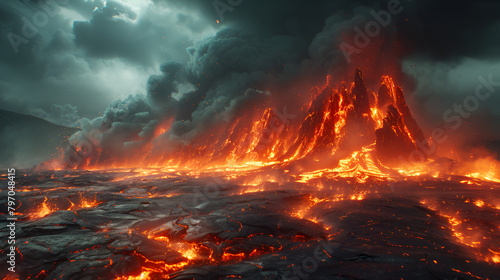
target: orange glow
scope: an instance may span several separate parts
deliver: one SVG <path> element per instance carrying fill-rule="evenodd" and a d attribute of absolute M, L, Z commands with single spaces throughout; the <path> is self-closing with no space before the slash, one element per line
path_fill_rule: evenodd
<path fill-rule="evenodd" d="M 485 205 L 484 201 L 480 200 L 476 200 L 474 203 L 475 205 L 479 207 L 483 207 Z"/>
<path fill-rule="evenodd" d="M 367 98 L 358 92 L 360 87 L 365 88 L 361 73 L 355 82 L 347 83 L 343 82 L 337 83 L 332 75 L 327 76 L 325 84 L 312 86 L 308 112 L 303 116 L 284 119 L 280 110 L 264 106 L 241 112 L 218 130 L 208 132 L 192 139 L 190 143 L 177 143 L 177 148 L 151 153 L 156 144 L 167 141 L 159 138 L 170 130 L 175 119 L 167 117 L 157 125 L 154 132 L 155 137 L 142 150 L 122 160 L 116 159 L 111 163 L 107 160 L 100 161 L 102 153 L 96 153 L 77 168 L 90 170 L 116 168 L 127 168 L 134 173 L 115 177 L 112 181 L 122 181 L 145 176 L 168 178 L 164 171 L 185 173 L 190 176 L 210 172 L 239 173 L 228 176 L 233 178 L 248 171 L 261 169 L 267 167 L 285 166 L 299 160 L 305 160 L 309 166 L 318 163 L 318 168 L 312 168 L 297 175 L 297 182 L 308 183 L 323 176 L 349 178 L 354 178 L 362 184 L 370 177 L 389 179 L 396 177 L 398 172 L 400 176 L 414 176 L 429 175 L 439 178 L 441 171 L 429 166 L 435 161 L 431 156 L 420 163 L 411 164 L 397 161 L 389 167 L 379 160 L 378 144 L 375 140 L 375 133 L 382 130 L 402 141 L 407 153 L 418 149 L 417 139 L 422 132 L 411 116 L 411 112 L 406 103 L 402 89 L 398 87 L 390 76 L 381 76 L 379 94 L 366 89 Z M 453 171 L 453 175 L 467 176 L 472 180 L 463 180 L 464 184 L 475 184 L 473 179 L 500 182 L 499 172 L 495 160 L 487 158 L 468 163 L 460 170 Z M 244 189 L 241 193 L 260 192 L 265 190 L 261 188 L 262 182 L 274 182 L 275 178 L 255 177 L 246 179 L 242 185 L 258 187 Z M 350 143 L 362 139 L 348 156 L 341 149 L 345 141 Z M 325 155 L 337 158 L 331 165 L 324 164 Z M 358 127 L 360 122 L 364 131 L 360 133 L 350 126 Z M 365 105 L 356 103 L 364 97 Z M 403 155 L 403 159 L 408 160 L 408 155 Z M 395 109 L 389 113 L 390 106 Z M 147 168 L 133 168 L 142 166 Z M 465 169 L 468 173 L 462 174 Z"/>
<path fill-rule="evenodd" d="M 67 199 L 70 204 L 68 208 L 57 207 L 56 203 L 49 203 L 47 197 L 44 197 L 43 202 L 39 205 L 34 213 L 27 215 L 31 218 L 39 219 L 59 210 L 67 210 L 74 211 L 87 208 L 94 208 L 100 204 L 95 196 L 91 199 L 86 198 L 81 194 L 78 202 L 76 205 L 71 199 Z"/>
<path fill-rule="evenodd" d="M 295 113 L 284 120 L 281 108 L 271 108 L 266 105 L 256 106 L 251 110 L 244 110 L 229 119 L 230 121 L 211 131 L 201 133 L 187 143 L 175 143 L 162 136 L 169 132 L 174 121 L 173 117 L 164 118 L 155 128 L 153 139 L 139 150 L 122 158 L 118 156 L 113 160 L 102 158 L 106 153 L 97 152 L 80 164 L 77 168 L 91 170 L 117 168 L 127 168 L 132 172 L 115 177 L 112 181 L 126 181 L 137 177 L 168 178 L 164 171 L 179 172 L 189 176 L 196 176 L 202 173 L 225 173 L 228 177 L 235 178 L 249 171 L 261 169 L 265 167 L 285 167 L 302 159 L 306 165 L 315 166 L 296 174 L 297 182 L 310 183 L 324 176 L 330 177 L 353 178 L 362 183 L 370 178 L 391 179 L 401 176 L 413 176 L 430 175 L 436 178 L 443 175 L 441 170 L 431 167 L 434 162 L 433 156 L 426 158 L 421 162 L 410 164 L 408 155 L 404 155 L 402 163 L 395 153 L 395 162 L 388 165 L 380 160 L 379 144 L 374 137 L 376 133 L 391 135 L 402 142 L 403 152 L 409 153 L 413 149 L 418 150 L 417 141 L 424 141 L 422 132 L 412 117 L 411 112 L 406 103 L 403 90 L 397 86 L 393 78 L 387 75 L 381 77 L 378 93 L 365 88 L 361 72 L 357 69 L 355 81 L 349 83 L 338 81 L 331 75 L 325 76 L 325 82 L 311 87 L 311 99 L 302 107 L 306 110 L 302 115 Z M 500 182 L 499 168 L 493 158 L 485 158 L 464 164 L 463 168 L 451 171 L 453 175 L 468 176 L 471 180 L 461 180 L 466 184 L 475 184 L 474 179 L 496 182 Z M 242 185 L 250 187 L 242 190 L 241 193 L 261 192 L 266 190 L 261 185 L 265 182 L 275 182 L 276 178 L 260 177 L 246 178 Z M 383 154 L 390 153 L 393 145 L 387 144 L 389 148 Z M 165 150 L 160 144 L 165 142 L 169 145 Z M 336 159 L 327 165 L 329 156 Z M 54 166 L 54 162 L 50 162 L 50 168 L 62 169 Z M 342 148 L 348 143 L 347 154 Z"/>
<path fill-rule="evenodd" d="M 116 278 L 116 280 L 147 280 L 151 279 L 150 277 L 151 271 L 142 271 L 140 275 L 136 276 L 120 277 Z"/>
<path fill-rule="evenodd" d="M 38 212 L 37 212 L 34 214 L 33 215 L 34 218 L 41 218 L 46 216 L 53 212 L 57 211 L 57 210 L 54 206 L 50 205 L 47 201 L 47 197 L 45 197 L 43 203 L 37 208 Z"/>
<path fill-rule="evenodd" d="M 494 263 L 500 263 L 500 252 L 497 252 L 490 249 L 487 250 L 492 254 L 489 258 L 489 262 L 490 261 Z M 488 262 L 488 259 L 487 260 Z"/>
<path fill-rule="evenodd" d="M 173 120 L 173 118 L 170 118 L 160 123 L 155 130 L 154 134 L 156 138 L 157 137 L 163 134 L 169 130 L 172 124 Z"/>
<path fill-rule="evenodd" d="M 237 167 L 241 169 L 256 168 L 292 161 L 313 155 L 320 149 L 326 149 L 328 154 L 334 154 L 337 150 L 341 141 L 345 136 L 347 125 L 351 122 L 349 114 L 355 107 L 351 96 L 354 89 L 354 82 L 349 89 L 343 88 L 336 90 L 335 79 L 331 75 L 326 78 L 326 84 L 319 86 L 314 86 L 312 91 L 317 93 L 312 95 L 309 112 L 305 119 L 298 118 L 282 119 L 283 113 L 279 110 L 268 108 L 259 108 L 252 112 L 243 112 L 230 123 L 223 131 L 195 139 L 188 145 L 181 147 L 179 151 L 166 153 L 157 157 L 151 155 L 147 149 L 142 153 L 135 153 L 133 157 L 126 160 L 103 165 L 97 164 L 90 165 L 86 162 L 98 162 L 100 160 L 86 161 L 79 168 L 92 169 L 102 169 L 135 166 L 189 168 L 195 167 L 201 170 L 209 170 L 215 168 L 228 168 L 233 169 Z M 371 105 L 370 113 L 364 115 L 369 122 L 375 121 L 376 125 L 372 129 L 380 128 L 386 115 L 385 109 L 377 107 L 376 103 Z M 169 118 L 160 122 L 155 129 L 155 138 L 151 144 L 143 147 L 150 150 L 156 139 L 170 130 L 174 118 Z M 398 98 L 393 80 L 387 76 L 382 76 L 381 85 L 386 86 L 390 89 L 390 104 L 401 102 Z M 100 157 L 103 153 L 96 153 L 94 157 Z M 303 135 L 308 130 L 309 135 Z M 409 131 L 404 127 L 406 134 Z M 121 180 L 126 178 L 116 178 Z"/>
<path fill-rule="evenodd" d="M 458 212 L 453 214 L 445 214 L 445 212 L 440 209 L 441 207 L 439 203 L 430 201 L 420 201 L 427 207 L 437 212 L 441 216 L 447 220 L 449 224 L 449 228 L 455 241 L 470 248 L 470 252 L 477 260 L 495 263 L 500 262 L 500 253 L 489 248 L 485 252 L 484 247 L 488 245 L 483 244 L 483 240 L 488 240 L 484 232 L 481 232 L 480 229 L 470 224 L 471 220 L 460 216 Z M 473 203 L 479 207 L 483 207 L 488 204 L 480 200 L 478 200 Z M 467 199 L 463 202 L 467 203 L 471 201 Z"/>
<path fill-rule="evenodd" d="M 224 253 L 222 257 L 223 262 L 224 261 L 228 261 L 237 260 L 245 258 L 245 254 L 244 253 L 234 254 L 229 253 L 225 252 Z"/>
<path fill-rule="evenodd" d="M 81 198 L 80 203 L 73 208 L 74 209 L 91 208 L 93 208 L 100 204 L 95 197 L 91 200 L 83 197 L 82 195 Z M 67 210 L 72 210 L 72 208 L 71 208 Z"/>
<path fill-rule="evenodd" d="M 300 193 L 297 203 L 288 207 L 285 214 L 294 219 L 302 219 L 328 231 L 335 226 L 326 224 L 317 209 L 325 204 L 329 207 L 364 204 L 378 193 L 372 186 L 382 182 L 386 186 L 395 182 L 403 183 L 410 178 L 418 178 L 423 190 L 426 181 L 438 178 L 460 182 L 464 188 L 473 189 L 483 184 L 500 183 L 500 173 L 496 160 L 492 157 L 443 164 L 439 160 L 450 155 L 442 155 L 439 150 L 416 163 L 411 163 L 409 155 L 420 148 L 418 144 L 426 139 L 406 103 L 403 91 L 389 75 L 382 76 L 379 85 L 379 92 L 367 89 L 358 71 L 354 82 L 337 81 L 329 74 L 321 84 L 311 86 L 311 98 L 298 105 L 304 110 L 300 112 L 293 112 L 293 116 L 283 120 L 283 108 L 273 108 L 276 99 L 224 117 L 224 121 L 206 131 L 195 132 L 188 140 L 176 140 L 170 132 L 175 118 L 166 118 L 159 121 L 150 139 L 140 139 L 148 143 L 134 145 L 135 151 L 111 156 L 98 150 L 75 168 L 89 170 L 104 170 L 112 182 L 118 182 L 125 186 L 114 193 L 122 198 L 144 198 L 171 197 L 182 194 L 175 192 L 157 194 L 158 186 L 128 184 L 140 180 L 165 180 L 183 183 L 189 178 L 218 177 L 238 185 L 233 194 L 245 195 L 256 199 L 277 190 L 277 186 L 289 184 L 298 190 L 308 190 L 307 195 Z M 261 254 L 273 252 L 276 248 L 257 248 L 250 253 L 237 250 L 226 251 L 221 240 L 217 250 L 202 243 L 190 243 L 176 236 L 141 229 L 141 234 L 165 248 L 179 253 L 183 260 L 173 264 L 150 260 L 135 252 L 143 267 L 137 275 L 116 278 L 121 280 L 156 279 L 194 264 L 220 264 L 240 261 Z M 500 253 L 483 248 L 489 242 L 467 214 L 451 211 L 431 199 L 427 198 L 421 203 L 433 211 L 453 242 L 462 245 L 481 261 L 499 263 Z M 71 198 L 68 210 L 74 211 L 96 207 L 100 203 L 95 195 L 93 199 L 80 196 L 79 200 Z M 475 211 L 485 207 L 500 209 L 500 203 L 490 198 L 476 199 L 460 200 Z M 48 203 L 47 196 L 33 217 L 40 218 L 63 208 Z M 337 192 L 331 181 L 349 184 L 345 190 Z M 62 159 L 58 166 L 56 160 L 49 163 L 50 168 L 63 169 Z M 454 143 L 447 142 L 455 156 Z M 297 241 L 304 237 L 296 235 Z M 363 189 L 358 186 L 370 186 Z"/>

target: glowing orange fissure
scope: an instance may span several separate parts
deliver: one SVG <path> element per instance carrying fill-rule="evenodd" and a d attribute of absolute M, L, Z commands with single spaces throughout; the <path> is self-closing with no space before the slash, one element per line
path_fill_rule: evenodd
<path fill-rule="evenodd" d="M 251 112 L 243 112 L 222 130 L 205 134 L 195 138 L 190 144 L 182 145 L 173 150 L 157 152 L 152 150 L 152 145 L 145 145 L 143 150 L 123 160 L 102 158 L 104 153 L 98 149 L 77 168 L 92 170 L 99 169 L 124 168 L 120 172 L 125 173 L 112 181 L 133 180 L 140 177 L 169 178 L 169 173 L 197 178 L 205 174 L 230 179 L 239 179 L 243 181 L 238 194 L 243 195 L 266 191 L 266 183 L 280 183 L 281 176 L 252 171 L 272 166 L 280 167 L 289 173 L 288 164 L 302 160 L 317 167 L 287 175 L 286 181 L 291 178 L 295 182 L 319 190 L 324 188 L 320 179 L 351 178 L 359 183 L 365 183 L 374 178 L 388 182 L 403 177 L 428 175 L 435 177 L 442 175 L 437 170 L 429 169 L 426 165 L 400 166 L 386 166 L 379 160 L 381 144 L 376 142 L 376 132 L 384 133 L 402 142 L 401 148 L 413 148 L 421 137 L 404 99 L 402 91 L 389 76 L 382 76 L 379 93 L 366 90 L 362 77 L 358 72 L 356 82 L 334 86 L 332 76 L 328 76 L 325 85 L 313 87 L 308 111 L 302 119 L 282 120 L 272 108 L 261 108 Z M 134 252 L 142 262 L 142 270 L 135 275 L 115 278 L 120 280 L 149 279 L 158 274 L 167 279 L 168 274 L 199 262 L 214 264 L 234 262 L 278 250 L 274 248 L 256 249 L 249 254 L 225 250 L 217 257 L 210 248 L 202 244 L 192 243 L 151 232 L 142 232 L 147 238 L 163 243 L 165 247 L 180 253 L 185 260 L 171 265 L 161 261 L 152 261 Z M 306 220 L 323 226 L 328 232 L 332 226 L 321 223 L 321 219 L 313 215 L 311 210 L 318 204 L 345 201 L 357 203 L 369 196 L 370 191 L 365 190 L 344 194 L 330 194 L 326 196 L 308 195 L 302 204 L 292 208 L 288 214 L 292 217 Z M 477 184 L 477 180 L 500 182 L 493 160 L 476 161 L 464 174 L 463 184 Z M 445 218 L 456 241 L 472 248 L 478 247 L 481 242 L 461 229 L 461 225 L 465 223 L 459 215 L 439 212 Z M 173 118 L 161 121 L 154 131 L 154 141 L 169 133 Z M 46 197 L 34 218 L 40 218 L 58 210 Z M 97 206 L 97 200 L 82 200 L 76 205 L 72 201 L 68 211 Z M 489 253 L 478 257 L 497 264 L 500 260 L 498 252 L 489 249 Z M 487 201 L 475 200 L 473 204 L 477 207 L 491 206 Z M 326 165 L 321 163 L 333 159 L 336 164 Z M 147 193 L 149 198 L 155 195 Z M 388 141 L 389 149 L 392 142 Z"/>
<path fill-rule="evenodd" d="M 168 148 L 162 148 L 161 142 L 168 138 L 162 136 L 169 133 L 174 119 L 169 118 L 160 122 L 156 128 L 151 143 L 142 145 L 142 149 L 127 153 L 127 149 L 121 150 L 120 155 L 111 156 L 98 145 L 93 153 L 74 168 L 89 170 L 138 167 L 157 167 L 183 169 L 196 169 L 202 171 L 244 171 L 269 166 L 290 164 L 299 160 L 304 160 L 314 163 L 319 163 L 317 170 L 341 174 L 342 177 L 357 176 L 361 178 L 361 173 L 386 177 L 394 171 L 403 176 L 416 176 L 426 174 L 437 176 L 437 172 L 421 164 L 413 165 L 398 161 L 389 168 L 384 162 L 389 162 L 400 153 L 404 154 L 418 149 L 416 141 L 424 141 L 423 133 L 414 119 L 406 103 L 402 89 L 396 85 L 390 76 L 382 76 L 379 91 L 375 92 L 366 88 L 359 68 L 355 74 L 355 81 L 349 84 L 343 82 L 336 86 L 332 76 L 327 76 L 325 84 L 313 87 L 308 110 L 303 119 L 275 109 L 255 106 L 255 110 L 246 110 L 233 117 L 232 121 L 209 132 L 200 133 L 187 144 L 167 143 Z M 468 174 L 459 174 L 481 179 L 500 182 L 497 169 L 487 172 L 478 165 Z M 57 169 L 64 168 L 64 162 L 61 157 L 58 167 L 50 166 Z M 314 174 L 304 174 L 302 180 L 306 180 Z M 425 163 L 432 162 L 430 157 Z M 332 162 L 329 167 L 325 162 Z"/>
<path fill-rule="evenodd" d="M 125 162 L 108 162 L 104 160 L 100 163 L 101 151 L 95 152 L 90 159 L 84 160 L 79 168 L 94 169 L 136 166 L 138 162 L 143 166 L 161 166 L 182 167 L 201 166 L 209 168 L 228 166 L 263 166 L 303 158 L 328 143 L 331 155 L 336 151 L 345 131 L 345 126 L 349 120 L 347 114 L 354 108 L 352 92 L 354 87 L 354 82 L 349 92 L 344 83 L 339 90 L 333 89 L 333 77 L 327 76 L 328 83 L 323 86 L 312 88 L 320 94 L 314 95 L 308 115 L 302 123 L 295 122 L 291 119 L 283 119 L 282 113 L 270 108 L 258 109 L 254 112 L 245 112 L 239 117 L 235 118 L 221 134 L 209 134 L 207 138 L 203 137 L 196 139 L 190 144 L 182 146 L 178 151 L 156 155 L 152 155 L 149 150 L 144 153 L 137 153 L 137 158 L 132 158 Z M 382 126 L 384 116 L 383 109 L 377 108 L 374 104 L 368 117 L 376 122 L 376 129 Z M 390 77 L 384 76 L 381 84 L 388 88 L 392 99 L 391 103 L 397 103 L 394 83 Z M 159 124 L 154 133 L 156 138 L 168 132 L 172 123 L 173 119 L 167 119 Z M 305 137 L 300 133 L 307 130 L 309 126 L 314 126 L 308 131 L 315 132 Z M 322 106 L 321 110 L 314 110 L 313 106 Z M 373 91 L 368 93 L 374 97 L 372 99 L 377 97 Z"/>
<path fill-rule="evenodd" d="M 165 247 L 178 252 L 185 258 L 185 260 L 172 264 L 168 264 L 162 261 L 152 261 L 137 253 L 133 253 L 142 261 L 141 271 L 137 275 L 121 276 L 114 278 L 117 280 L 131 280 L 138 279 L 147 280 L 152 279 L 153 276 L 160 276 L 164 279 L 169 279 L 168 274 L 182 269 L 192 264 L 206 264 L 217 265 L 223 263 L 231 263 L 238 262 L 244 259 L 254 257 L 268 253 L 272 253 L 281 249 L 269 247 L 257 248 L 248 254 L 241 252 L 229 252 L 227 247 L 220 256 L 215 257 L 212 249 L 202 244 L 185 242 L 182 238 L 178 240 L 172 240 L 168 237 L 159 235 L 157 237 L 154 233 L 142 232 L 149 239 L 155 240 L 163 243 Z"/>
<path fill-rule="evenodd" d="M 33 214 L 26 215 L 30 218 L 38 219 L 42 218 L 54 212 L 61 210 L 67 210 L 74 211 L 83 209 L 88 208 L 93 208 L 99 205 L 100 203 L 95 196 L 91 199 L 85 198 L 81 193 L 79 198 L 75 200 L 77 203 L 76 205 L 71 199 L 67 199 L 70 203 L 70 207 L 63 209 L 57 206 L 56 203 L 51 203 L 48 199 L 48 197 L 44 197 L 43 202 L 33 211 L 29 211 Z"/>
<path fill-rule="evenodd" d="M 442 210 L 439 203 L 435 201 L 424 201 L 419 202 L 434 211 L 449 222 L 449 228 L 455 241 L 470 248 L 470 252 L 476 259 L 492 263 L 500 263 L 500 252 L 495 251 L 490 248 L 487 249 L 487 251 L 481 250 L 484 241 L 488 241 L 488 238 L 481 233 L 480 229 L 471 225 L 471 219 L 461 217 L 460 212 L 452 213 Z M 478 207 L 483 207 L 488 204 L 481 200 L 474 200 L 472 203 Z M 470 199 L 466 199 L 464 203 L 471 203 Z"/>

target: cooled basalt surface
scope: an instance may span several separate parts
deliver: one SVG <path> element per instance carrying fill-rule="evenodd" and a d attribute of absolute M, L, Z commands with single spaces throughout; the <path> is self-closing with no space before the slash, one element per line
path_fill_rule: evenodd
<path fill-rule="evenodd" d="M 20 279 L 410 279 L 497 279 L 500 274 L 500 196 L 498 183 L 457 176 L 438 178 L 423 176 L 384 178 L 367 176 L 362 179 L 325 176 L 305 182 L 290 173 L 279 173 L 279 182 L 268 176 L 279 170 L 253 171 L 246 175 L 194 174 L 182 171 L 161 169 L 123 169 L 102 171 L 18 171 L 16 197 L 20 203 L 16 234 L 18 249 L 17 271 Z M 7 272 L 6 251 L 1 251 L 0 273 Z M 1 240 L 7 240 L 6 220 L 3 215 L 0 230 Z M 7 203 L 5 189 L 0 195 L 2 205 Z M 251 181 L 260 171 L 263 175 L 256 181 Z"/>

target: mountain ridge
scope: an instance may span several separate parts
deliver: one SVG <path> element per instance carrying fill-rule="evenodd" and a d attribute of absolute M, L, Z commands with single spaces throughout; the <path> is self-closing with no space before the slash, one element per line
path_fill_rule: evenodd
<path fill-rule="evenodd" d="M 58 148 L 67 145 L 67 139 L 80 129 L 58 125 L 43 119 L 29 115 L 4 110 L 0 110 L 0 168 L 28 168 L 40 163 L 51 158 L 58 152 Z"/>

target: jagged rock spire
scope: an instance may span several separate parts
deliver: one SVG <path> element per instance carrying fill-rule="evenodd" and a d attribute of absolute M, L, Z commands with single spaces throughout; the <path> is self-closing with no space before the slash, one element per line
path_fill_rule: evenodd
<path fill-rule="evenodd" d="M 361 71 L 358 67 L 355 72 L 354 85 L 352 92 L 353 103 L 355 112 L 357 117 L 361 117 L 365 114 L 370 114 L 370 106 L 369 99 L 366 87 L 363 78 L 363 76 Z"/>

